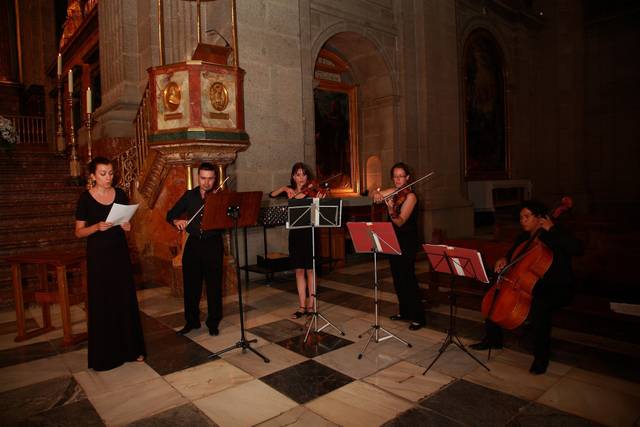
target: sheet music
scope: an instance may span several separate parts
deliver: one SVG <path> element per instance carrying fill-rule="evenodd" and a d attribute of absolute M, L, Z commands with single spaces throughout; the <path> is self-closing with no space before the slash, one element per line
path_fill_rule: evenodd
<path fill-rule="evenodd" d="M 454 258 L 451 258 L 453 265 L 454 269 L 456 270 L 456 274 L 460 276 L 465 276 L 465 272 L 461 262 L 459 258 Z"/>
<path fill-rule="evenodd" d="M 132 217 L 138 208 L 139 204 L 125 205 L 114 203 L 107 217 L 106 222 L 112 223 L 114 225 L 120 225 L 126 222 L 129 222 Z"/>

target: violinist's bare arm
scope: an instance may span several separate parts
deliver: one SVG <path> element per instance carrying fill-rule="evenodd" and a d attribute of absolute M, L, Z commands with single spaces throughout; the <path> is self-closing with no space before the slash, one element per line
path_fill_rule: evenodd
<path fill-rule="evenodd" d="M 290 198 L 294 197 L 296 195 L 296 191 L 291 188 L 291 187 L 287 186 L 283 186 L 271 192 L 270 195 L 272 197 L 276 197 L 282 193 L 286 193 L 287 197 Z"/>
<path fill-rule="evenodd" d="M 382 203 L 384 198 L 385 197 L 392 193 L 395 189 L 394 188 L 390 188 L 382 190 L 379 188 L 372 192 L 371 196 L 374 202 L 377 203 Z"/>
<path fill-rule="evenodd" d="M 402 203 L 399 215 L 395 217 L 390 215 L 390 218 L 393 223 L 398 226 L 402 226 L 410 217 L 417 203 L 417 199 L 415 193 L 409 193 L 406 197 L 404 203 Z M 391 209 L 393 209 L 393 203 L 390 204 L 391 200 L 387 200 L 387 207 L 388 205 L 391 213 Z"/>
<path fill-rule="evenodd" d="M 90 226 L 87 226 L 85 221 L 76 220 L 75 231 L 75 236 L 79 238 L 83 238 L 100 231 L 105 231 L 112 227 L 112 223 L 104 222 L 104 221 L 94 224 Z"/>

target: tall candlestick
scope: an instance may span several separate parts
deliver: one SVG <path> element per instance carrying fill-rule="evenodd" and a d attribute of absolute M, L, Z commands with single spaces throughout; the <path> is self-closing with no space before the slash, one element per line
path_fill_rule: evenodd
<path fill-rule="evenodd" d="M 73 71 L 70 69 L 68 73 L 68 91 L 70 94 L 73 93 Z"/>
<path fill-rule="evenodd" d="M 91 114 L 92 112 L 92 96 L 91 87 L 88 87 L 86 93 L 86 112 L 87 114 Z"/>
<path fill-rule="evenodd" d="M 68 153 L 69 157 L 70 173 L 71 177 L 74 182 L 79 182 L 80 174 L 80 163 L 77 151 L 77 147 L 75 133 L 73 107 L 73 98 L 70 92 L 66 100 L 69 113 L 69 120 L 70 124 L 69 129 L 69 134 Z M 71 77 L 71 70 L 69 74 Z"/>
<path fill-rule="evenodd" d="M 57 75 L 59 78 L 62 74 L 62 58 L 61 53 L 58 53 L 57 62 Z"/>

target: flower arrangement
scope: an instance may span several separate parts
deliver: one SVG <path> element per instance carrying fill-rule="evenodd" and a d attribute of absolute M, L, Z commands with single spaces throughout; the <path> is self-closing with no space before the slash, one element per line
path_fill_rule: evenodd
<path fill-rule="evenodd" d="M 19 142 L 19 138 L 15 128 L 13 125 L 12 121 L 0 115 L 0 148 L 6 153 L 13 151 L 15 145 Z"/>

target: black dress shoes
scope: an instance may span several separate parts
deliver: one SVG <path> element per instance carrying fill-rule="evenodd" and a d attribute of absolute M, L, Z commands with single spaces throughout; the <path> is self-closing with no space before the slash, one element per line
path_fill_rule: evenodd
<path fill-rule="evenodd" d="M 406 319 L 402 316 L 403 315 L 398 314 L 390 316 L 390 320 L 395 321 L 401 321 Z"/>
<path fill-rule="evenodd" d="M 200 326 L 194 327 L 187 325 L 185 325 L 184 327 L 176 332 L 176 334 L 180 335 L 184 335 L 195 329 L 198 329 L 199 327 Z"/>
<path fill-rule="evenodd" d="M 212 327 L 214 328 L 209 328 L 209 335 L 214 336 L 218 336 L 219 334 L 219 329 L 216 327 Z"/>
<path fill-rule="evenodd" d="M 502 343 L 493 343 L 486 339 L 483 339 L 483 340 L 477 343 L 470 345 L 470 348 L 474 350 L 487 350 L 491 348 L 492 349 L 500 349 L 503 347 Z"/>
<path fill-rule="evenodd" d="M 424 325 L 424 323 L 416 322 L 411 322 L 408 329 L 413 331 L 421 329 Z"/>
<path fill-rule="evenodd" d="M 529 372 L 535 375 L 540 375 L 545 373 L 547 369 L 549 363 L 548 360 L 540 360 L 534 359 L 534 360 L 529 370 Z"/>

